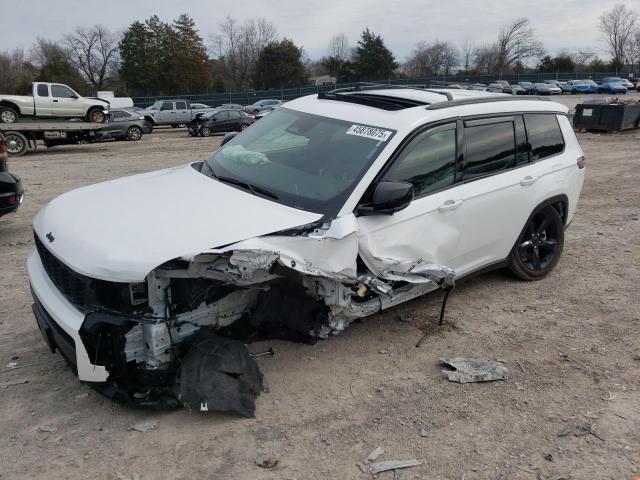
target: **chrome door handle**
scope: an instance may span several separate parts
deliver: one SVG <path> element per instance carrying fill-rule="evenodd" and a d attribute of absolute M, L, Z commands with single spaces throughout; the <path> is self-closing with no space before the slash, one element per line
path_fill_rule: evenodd
<path fill-rule="evenodd" d="M 463 201 L 464 200 L 446 200 L 442 205 L 438 207 L 438 211 L 441 212 L 451 211 L 456 209 L 460 207 L 462 205 Z"/>
<path fill-rule="evenodd" d="M 520 181 L 520 185 L 523 186 L 528 186 L 534 184 L 538 179 L 538 177 L 526 176 Z"/>

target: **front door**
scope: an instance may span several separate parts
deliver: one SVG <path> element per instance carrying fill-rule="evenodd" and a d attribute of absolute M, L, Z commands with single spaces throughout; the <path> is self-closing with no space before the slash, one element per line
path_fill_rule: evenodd
<path fill-rule="evenodd" d="M 460 148 L 456 123 L 451 123 L 427 130 L 416 136 L 405 148 L 383 176 L 382 180 L 411 182 L 414 187 L 414 199 L 408 207 L 392 215 L 358 216 L 359 232 L 359 253 L 364 262 L 377 276 L 391 280 L 401 280 L 412 276 L 414 281 L 420 281 L 421 276 L 428 279 L 436 271 L 457 270 L 461 265 L 457 262 L 462 222 L 460 210 L 461 203 L 457 202 L 455 178 L 457 153 Z"/>
<path fill-rule="evenodd" d="M 85 106 L 83 101 L 79 99 L 78 95 L 65 85 L 52 84 L 51 87 L 51 114 L 54 116 L 83 116 Z"/>
<path fill-rule="evenodd" d="M 177 121 L 177 120 L 173 102 L 168 101 L 166 102 L 162 102 L 160 109 L 159 116 L 161 124 L 174 124 L 181 123 Z"/>

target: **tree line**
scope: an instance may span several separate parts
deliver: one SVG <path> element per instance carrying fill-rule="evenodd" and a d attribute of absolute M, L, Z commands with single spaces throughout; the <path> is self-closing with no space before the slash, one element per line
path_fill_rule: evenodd
<path fill-rule="evenodd" d="M 0 52 L 0 93 L 18 93 L 27 89 L 32 81 L 64 82 L 81 93 L 91 95 L 102 89 L 115 90 L 118 94 L 134 96 L 276 89 L 300 86 L 308 83 L 310 77 L 328 75 L 340 82 L 379 80 L 408 77 L 549 72 L 615 71 L 640 67 L 640 31 L 637 12 L 620 3 L 598 17 L 601 40 L 610 56 L 603 60 L 590 48 L 572 52 L 562 51 L 554 55 L 547 54 L 528 18 L 518 18 L 502 27 L 493 42 L 479 45 L 468 39 L 457 45 L 446 41 L 418 41 L 404 61 L 398 61 L 379 34 L 365 27 L 353 48 L 345 34 L 334 35 L 329 41 L 326 55 L 317 60 L 309 59 L 303 47 L 280 35 L 275 25 L 266 19 L 258 18 L 241 22 L 231 17 L 225 18 L 205 43 L 190 15 L 182 14 L 171 22 L 164 22 L 156 14 L 143 21 L 135 21 L 120 35 L 101 25 L 79 28 L 56 41 L 39 37 L 28 51 L 22 49 Z"/>

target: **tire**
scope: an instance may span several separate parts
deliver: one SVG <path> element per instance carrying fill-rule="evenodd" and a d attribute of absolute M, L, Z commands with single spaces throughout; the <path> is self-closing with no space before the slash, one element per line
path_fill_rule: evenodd
<path fill-rule="evenodd" d="M 143 130 L 140 127 L 136 126 L 132 126 L 127 130 L 127 134 L 126 139 L 130 141 L 137 141 L 141 140 L 143 134 Z"/>
<path fill-rule="evenodd" d="M 0 123 L 13 123 L 17 122 L 19 118 L 19 114 L 13 108 L 7 107 L 0 107 Z"/>
<path fill-rule="evenodd" d="M 201 132 L 203 137 L 207 137 L 211 136 L 212 132 L 210 127 L 206 126 L 203 126 Z"/>
<path fill-rule="evenodd" d="M 240 125 L 238 131 L 241 132 L 248 128 L 249 126 L 250 125 L 244 123 Z"/>
<path fill-rule="evenodd" d="M 185 128 L 187 125 L 185 123 L 181 123 L 176 126 L 179 128 Z"/>
<path fill-rule="evenodd" d="M 87 117 L 88 121 L 94 123 L 104 123 L 106 120 L 106 116 L 100 108 L 93 108 L 88 111 Z"/>
<path fill-rule="evenodd" d="M 25 154 L 28 148 L 28 141 L 26 137 L 22 134 L 18 132 L 10 132 L 5 132 L 5 139 L 6 143 L 7 153 L 12 156 L 21 156 Z"/>
<path fill-rule="evenodd" d="M 145 134 L 151 134 L 154 128 L 154 123 L 149 120 L 145 119 L 144 122 L 143 133 Z"/>
<path fill-rule="evenodd" d="M 541 279 L 548 275 L 558 262 L 562 253 L 564 242 L 564 227 L 562 219 L 553 206 L 548 206 L 533 215 L 528 222 L 513 248 L 510 257 L 510 271 L 521 280 L 532 281 Z"/>

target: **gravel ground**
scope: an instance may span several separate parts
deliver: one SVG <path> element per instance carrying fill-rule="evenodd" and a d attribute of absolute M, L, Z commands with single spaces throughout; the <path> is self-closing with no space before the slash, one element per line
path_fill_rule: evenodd
<path fill-rule="evenodd" d="M 587 175 L 577 215 L 566 234 L 564 256 L 553 273 L 543 281 L 526 284 L 498 271 L 461 284 L 450 297 L 446 326 L 436 329 L 440 295 L 433 294 L 351 325 L 344 333 L 312 346 L 276 341 L 251 346 L 257 351 L 272 345 L 277 355 L 257 359 L 271 390 L 257 399 L 257 419 L 241 419 L 233 415 L 189 412 L 156 413 L 119 406 L 80 384 L 58 355 L 49 353 L 33 320 L 25 261 L 33 247 L 31 221 L 34 214 L 56 195 L 84 185 L 206 158 L 221 138 L 191 139 L 184 130 L 160 129 L 136 143 L 121 142 L 62 147 L 10 160 L 10 169 L 24 178 L 27 200 L 16 214 L 0 219 L 0 415 L 0 478 L 118 479 L 123 478 L 164 479 L 367 479 L 356 465 L 379 445 L 385 450 L 378 460 L 421 459 L 423 465 L 401 471 L 401 479 L 629 479 L 640 473 L 640 339 L 640 304 L 636 290 L 640 279 L 640 191 L 638 187 L 638 134 L 578 134 L 587 158 Z M 512 377 L 505 382 L 460 385 L 448 382 L 441 373 L 438 358 L 461 356 L 504 359 Z M 158 428 L 144 433 L 128 428 L 139 421 L 154 421 Z M 588 424 L 595 435 L 558 435 Z M 256 466 L 257 457 L 279 461 L 273 469 Z M 421 348 L 413 346 L 426 331 L 431 333 Z M 561 101 L 573 105 L 583 97 L 564 96 Z M 23 368 L 6 372 L 11 361 Z M 391 472 L 378 475 L 384 480 L 394 478 Z"/>

